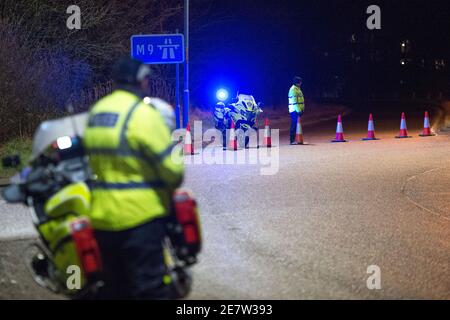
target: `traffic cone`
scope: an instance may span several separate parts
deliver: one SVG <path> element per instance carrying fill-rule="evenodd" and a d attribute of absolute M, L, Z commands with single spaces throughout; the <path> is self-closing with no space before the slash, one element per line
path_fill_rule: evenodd
<path fill-rule="evenodd" d="M 344 135 L 342 121 L 342 116 L 340 115 L 339 114 L 338 119 L 336 132 L 336 136 L 335 140 L 332 140 L 333 143 L 344 142 L 348 142 L 344 139 Z"/>
<path fill-rule="evenodd" d="M 298 117 L 297 125 L 296 129 L 296 133 L 295 142 L 300 145 L 304 145 L 303 134 L 301 122 L 301 117 Z"/>
<path fill-rule="evenodd" d="M 272 146 L 271 134 L 271 130 L 269 124 L 269 120 L 267 117 L 265 120 L 265 126 L 264 137 L 263 146 L 268 147 L 266 148 L 271 148 Z"/>
<path fill-rule="evenodd" d="M 364 141 L 375 140 L 380 140 L 375 137 L 375 131 L 373 117 L 371 113 L 369 116 L 368 129 L 368 133 L 367 138 L 363 138 L 362 140 Z"/>
<path fill-rule="evenodd" d="M 238 149 L 236 132 L 235 131 L 235 125 L 233 120 L 232 119 L 231 125 L 231 129 L 229 130 L 230 134 L 229 135 L 228 150 L 232 150 L 235 151 Z"/>
<path fill-rule="evenodd" d="M 399 139 L 404 138 L 412 138 L 409 136 L 408 135 L 406 121 L 406 117 L 404 112 L 403 111 L 401 118 L 400 132 L 398 136 L 395 137 Z"/>
<path fill-rule="evenodd" d="M 188 123 L 187 125 L 185 138 L 184 149 L 184 154 L 187 155 L 194 155 L 194 150 L 193 141 L 191 133 L 190 124 Z"/>
<path fill-rule="evenodd" d="M 436 135 L 431 132 L 430 123 L 429 114 L 427 110 L 425 113 L 424 122 L 424 126 L 423 133 L 418 136 L 424 137 L 433 136 L 435 136 Z"/>

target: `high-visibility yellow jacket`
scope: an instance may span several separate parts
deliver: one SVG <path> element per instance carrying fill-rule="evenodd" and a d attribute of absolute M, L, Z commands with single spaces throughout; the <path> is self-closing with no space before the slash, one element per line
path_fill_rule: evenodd
<path fill-rule="evenodd" d="M 84 145 L 89 156 L 90 166 L 97 179 L 91 184 L 92 196 L 92 209 L 89 216 L 95 229 L 109 231 L 119 231 L 133 228 L 159 217 L 165 216 L 170 209 L 173 191 L 181 184 L 184 170 L 182 155 L 177 153 L 172 154 L 174 144 L 171 139 L 171 134 L 161 115 L 153 106 L 146 104 L 137 96 L 127 91 L 117 90 L 96 103 L 90 112 L 84 139 Z"/>
<path fill-rule="evenodd" d="M 290 88 L 288 96 L 289 98 L 289 111 L 290 113 L 295 112 L 301 112 L 303 113 L 305 109 L 305 103 L 303 94 L 301 90 L 298 86 L 294 85 Z"/>

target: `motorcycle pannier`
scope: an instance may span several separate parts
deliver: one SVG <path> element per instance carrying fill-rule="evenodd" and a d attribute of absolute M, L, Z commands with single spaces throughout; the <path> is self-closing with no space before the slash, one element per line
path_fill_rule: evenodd
<path fill-rule="evenodd" d="M 198 254 L 200 253 L 202 245 L 202 238 L 200 222 L 198 212 L 197 204 L 191 192 L 187 190 L 180 189 L 175 192 L 174 197 L 174 214 L 169 225 L 169 232 L 171 241 L 177 257 L 188 265 L 196 263 Z"/>

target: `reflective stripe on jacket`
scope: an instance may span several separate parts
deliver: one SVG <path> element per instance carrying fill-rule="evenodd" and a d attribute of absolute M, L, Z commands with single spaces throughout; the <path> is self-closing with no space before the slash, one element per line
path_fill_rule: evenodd
<path fill-rule="evenodd" d="M 97 179 L 91 184 L 92 194 L 92 209 L 90 215 L 94 228 L 107 231 L 118 231 L 133 228 L 167 214 L 170 209 L 173 191 L 181 184 L 184 168 L 181 154 L 174 154 L 174 160 L 171 153 L 174 146 L 171 140 L 171 134 L 162 117 L 156 109 L 146 104 L 134 94 L 123 90 L 117 90 L 96 103 L 90 112 L 88 123 L 84 138 L 84 145 L 88 154 L 91 168 Z"/>
<path fill-rule="evenodd" d="M 289 100 L 289 111 L 290 113 L 295 112 L 304 112 L 305 107 L 304 98 L 303 94 L 301 90 L 298 86 L 293 85 L 290 89 L 289 92 L 288 96 Z"/>

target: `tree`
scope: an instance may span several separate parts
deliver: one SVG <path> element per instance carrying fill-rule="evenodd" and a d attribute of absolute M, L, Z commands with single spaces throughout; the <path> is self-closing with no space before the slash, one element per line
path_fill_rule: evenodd
<path fill-rule="evenodd" d="M 129 54 L 130 36 L 134 34 L 155 33 L 163 32 L 176 22 L 182 11 L 180 1 L 170 0 L 163 1 L 147 0 L 122 1 L 118 0 L 100 0 L 96 1 L 86 0 L 1 0 L 0 5 L 0 36 L 2 40 L 0 44 L 0 143 L 12 134 L 27 135 L 31 134 L 36 126 L 42 119 L 62 114 L 69 100 L 76 100 L 84 90 L 88 90 L 110 79 L 110 66 L 118 57 Z M 68 29 L 65 22 L 69 16 L 66 11 L 69 6 L 75 4 L 81 8 L 82 30 Z M 162 80 L 162 85 L 167 77 L 167 69 L 155 67 L 155 72 Z"/>

